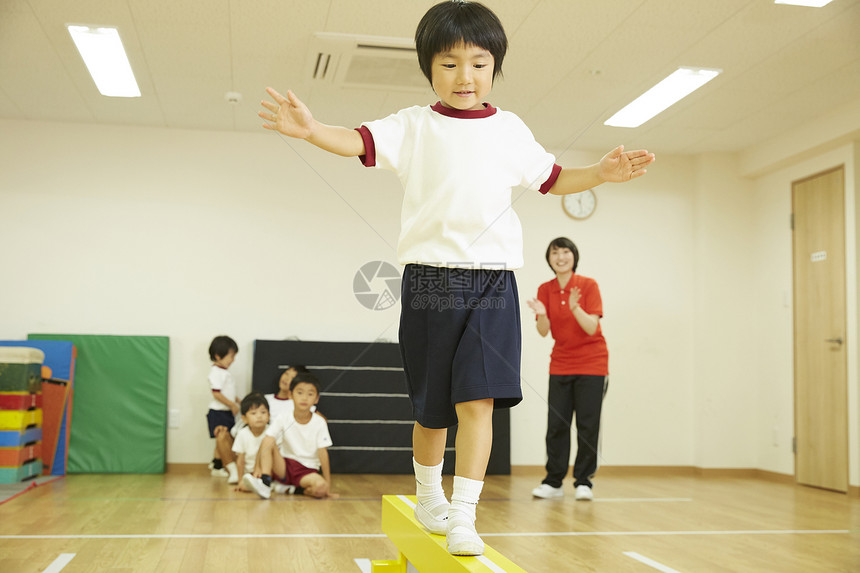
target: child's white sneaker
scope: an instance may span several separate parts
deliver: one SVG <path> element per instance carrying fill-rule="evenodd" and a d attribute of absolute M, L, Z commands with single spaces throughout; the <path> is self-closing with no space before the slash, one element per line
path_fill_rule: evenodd
<path fill-rule="evenodd" d="M 237 484 L 239 480 L 238 474 L 238 470 L 235 462 L 230 462 L 226 467 L 228 473 L 228 477 L 227 484 Z"/>
<path fill-rule="evenodd" d="M 243 487 L 258 494 L 262 499 L 269 499 L 271 496 L 272 488 L 264 484 L 261 478 L 257 478 L 250 474 L 244 474 L 242 480 Z"/>
<path fill-rule="evenodd" d="M 589 501 L 593 500 L 593 495 L 592 488 L 586 485 L 580 485 L 575 488 L 575 499 L 581 501 Z"/>
<path fill-rule="evenodd" d="M 545 499 L 561 498 L 564 494 L 562 487 L 554 487 L 545 483 L 543 483 L 532 491 L 532 496 Z"/>
<path fill-rule="evenodd" d="M 226 469 L 222 468 L 218 468 L 220 469 L 211 469 L 211 476 L 216 477 L 229 477 L 229 473 Z"/>
<path fill-rule="evenodd" d="M 277 494 L 294 494 L 296 489 L 294 485 L 288 485 L 278 481 L 273 480 L 271 487 L 273 492 Z"/>
<path fill-rule="evenodd" d="M 448 520 L 448 509 L 450 505 L 447 503 L 437 506 L 432 513 L 419 502 L 415 505 L 414 515 L 416 520 L 432 534 L 441 535 L 446 535 L 448 530 L 447 526 Z"/>
<path fill-rule="evenodd" d="M 447 531 L 446 535 L 449 554 L 463 556 L 476 556 L 484 554 L 484 543 L 478 535 L 475 528 L 474 523 L 467 515 L 457 511 L 458 512 L 452 512 L 447 521 Z"/>

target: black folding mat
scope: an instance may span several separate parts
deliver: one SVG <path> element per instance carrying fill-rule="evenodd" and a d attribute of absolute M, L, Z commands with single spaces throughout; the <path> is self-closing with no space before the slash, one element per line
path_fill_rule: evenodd
<path fill-rule="evenodd" d="M 414 421 L 399 350 L 398 343 L 333 342 L 256 340 L 254 344 L 252 390 L 264 393 L 277 392 L 277 380 L 282 372 L 291 365 L 304 365 L 321 381 L 322 390 L 317 410 L 327 418 L 333 446 L 328 449 L 333 473 L 412 474 L 412 429 Z M 487 474 L 510 474 L 510 413 L 507 408 L 494 411 L 493 426 L 494 441 Z M 454 447 L 456 426 L 449 429 L 443 471 L 453 474 L 455 458 Z"/>

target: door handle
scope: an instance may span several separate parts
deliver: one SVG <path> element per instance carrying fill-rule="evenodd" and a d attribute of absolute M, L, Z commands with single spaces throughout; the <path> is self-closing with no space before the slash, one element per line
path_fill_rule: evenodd
<path fill-rule="evenodd" d="M 843 344 L 843 340 L 842 337 L 838 337 L 836 338 L 826 339 L 826 342 L 835 343 L 840 345 Z"/>

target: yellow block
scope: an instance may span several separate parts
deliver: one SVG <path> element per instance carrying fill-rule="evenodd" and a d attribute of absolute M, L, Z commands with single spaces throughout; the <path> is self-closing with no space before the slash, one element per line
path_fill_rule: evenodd
<path fill-rule="evenodd" d="M 42 409 L 35 409 L 33 410 L 20 411 L 16 410 L 0 410 L 0 430 L 22 430 L 30 426 L 41 426 L 42 420 Z"/>
<path fill-rule="evenodd" d="M 448 551 L 445 536 L 433 535 L 426 531 L 414 518 L 415 496 L 406 496 L 384 495 L 382 507 L 382 530 L 396 546 L 401 554 L 401 561 L 404 556 L 420 573 L 526 573 L 525 571 L 490 547 L 485 545 L 485 554 L 477 557 L 464 557 L 451 555 Z M 395 569 L 380 569 L 377 571 L 398 571 Z M 392 564 L 399 562 L 379 562 Z"/>

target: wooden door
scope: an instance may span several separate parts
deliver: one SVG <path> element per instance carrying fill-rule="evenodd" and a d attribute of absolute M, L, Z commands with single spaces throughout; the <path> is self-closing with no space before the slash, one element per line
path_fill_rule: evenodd
<path fill-rule="evenodd" d="M 796 479 L 798 483 L 845 492 L 848 486 L 848 431 L 846 363 L 844 191 L 844 167 L 839 168 L 792 183 L 794 268 L 794 310 Z"/>

